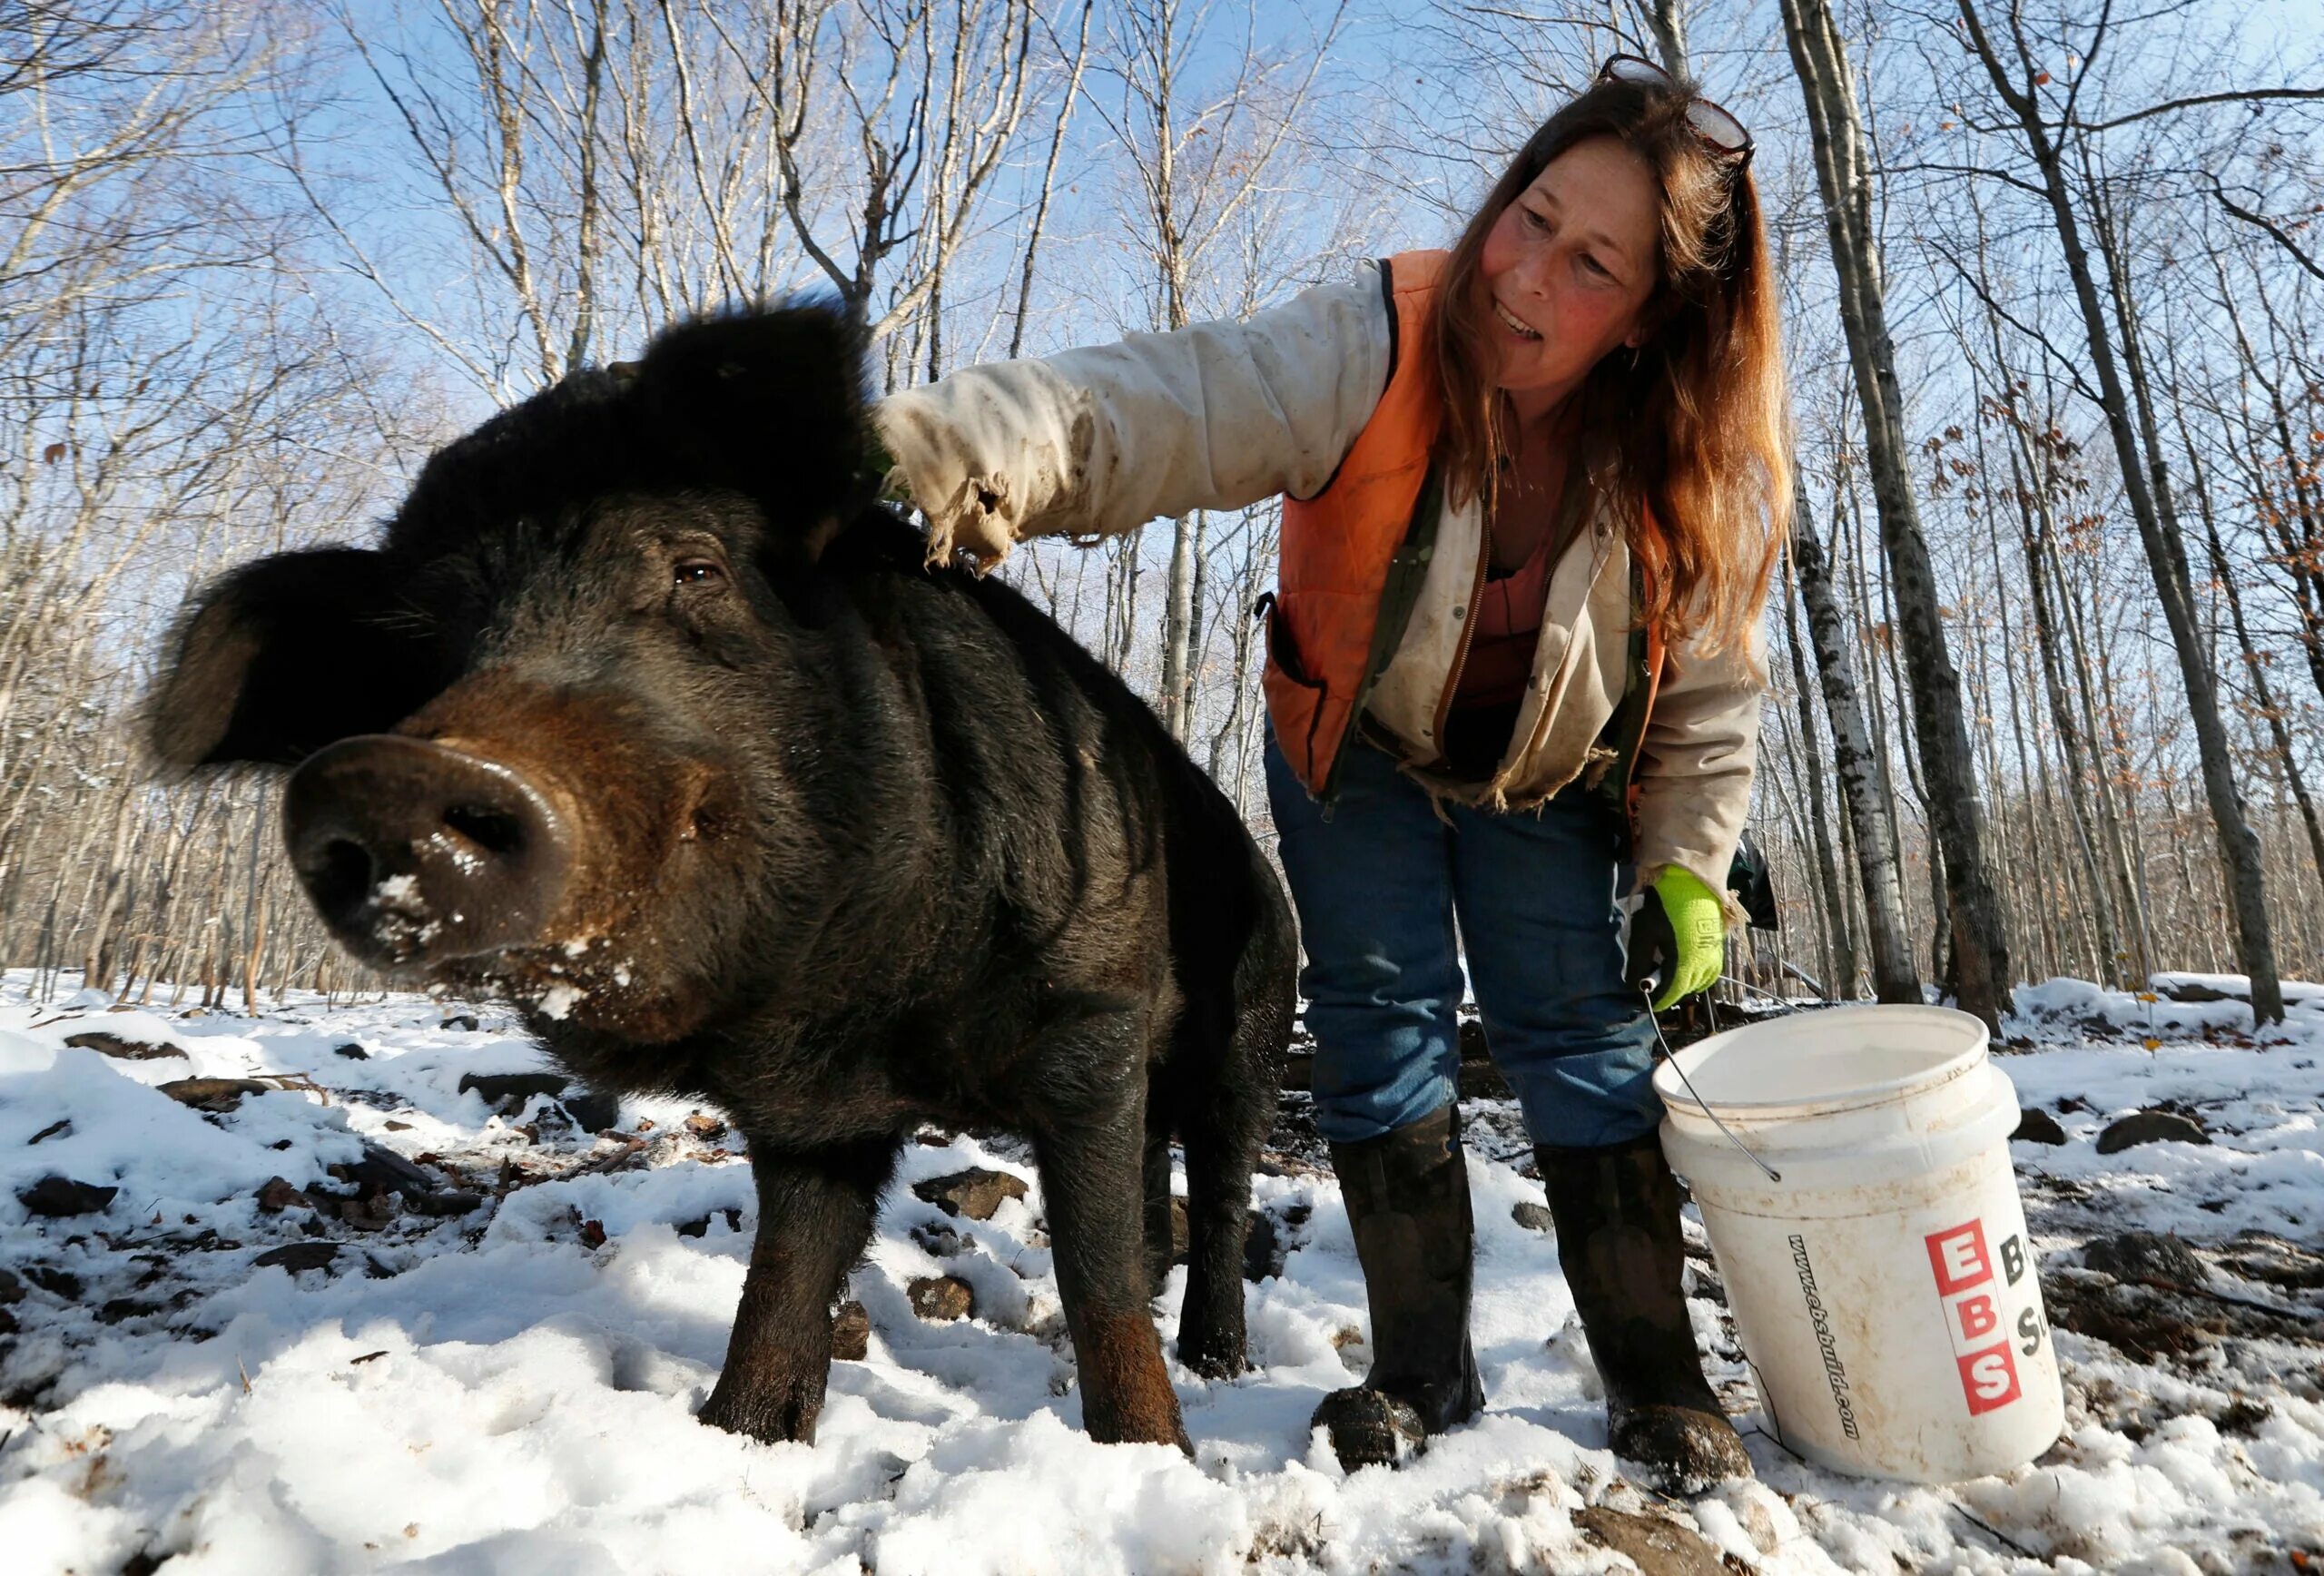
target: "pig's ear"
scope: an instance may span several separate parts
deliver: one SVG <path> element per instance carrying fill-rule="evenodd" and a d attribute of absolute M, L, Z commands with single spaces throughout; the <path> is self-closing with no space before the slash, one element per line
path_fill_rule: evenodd
<path fill-rule="evenodd" d="M 859 327 L 835 303 L 781 306 L 701 320 L 669 330 L 655 340 L 630 376 L 660 439 L 686 457 L 686 468 L 708 482 L 736 488 L 759 502 L 772 528 L 806 540 L 824 522 L 851 514 L 867 499 L 862 338 Z"/>
<path fill-rule="evenodd" d="M 247 762 L 290 764 L 340 737 L 389 730 L 439 690 L 442 662 L 427 620 L 399 605 L 382 553 L 339 547 L 281 554 L 253 561 L 212 582 L 192 604 L 169 641 L 158 683 L 146 704 L 147 734 L 162 764 L 181 769 Z"/>

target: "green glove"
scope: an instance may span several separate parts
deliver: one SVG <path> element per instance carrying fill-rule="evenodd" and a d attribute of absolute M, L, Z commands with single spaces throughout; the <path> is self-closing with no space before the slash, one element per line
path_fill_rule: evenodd
<path fill-rule="evenodd" d="M 1723 970 L 1725 916 L 1721 899 L 1691 872 L 1676 864 L 1665 866 L 1652 884 L 1669 923 L 1673 951 L 1663 991 L 1650 1004 L 1659 1012 L 1714 984 Z"/>

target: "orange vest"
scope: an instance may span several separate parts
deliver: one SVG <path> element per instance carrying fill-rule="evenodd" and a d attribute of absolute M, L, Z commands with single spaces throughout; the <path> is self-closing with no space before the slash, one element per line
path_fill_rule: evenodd
<path fill-rule="evenodd" d="M 1313 795 L 1323 796 L 1372 678 L 1394 648 L 1375 652 L 1384 596 L 1413 520 L 1442 423 L 1443 403 L 1434 350 L 1433 305 L 1449 251 L 1422 251 L 1397 254 L 1382 264 L 1383 281 L 1391 310 L 1391 375 L 1377 406 L 1325 487 L 1311 499 L 1284 498 L 1277 588 L 1268 620 L 1264 687 L 1275 737 L 1296 775 Z M 1655 631 L 1633 644 L 1637 707 L 1622 706 L 1615 720 L 1625 779 L 1660 675 L 1662 644 Z"/>
<path fill-rule="evenodd" d="M 1400 253 L 1382 265 L 1391 311 L 1391 373 L 1381 400 L 1330 480 L 1313 499 L 1284 499 L 1277 589 L 1269 619 L 1264 687 L 1275 734 L 1295 773 L 1313 794 L 1322 793 L 1333 763 L 1354 724 L 1356 694 L 1369 676 L 1374 636 L 1392 561 L 1411 524 L 1443 418 L 1432 335 L 1433 297 L 1448 252 Z"/>

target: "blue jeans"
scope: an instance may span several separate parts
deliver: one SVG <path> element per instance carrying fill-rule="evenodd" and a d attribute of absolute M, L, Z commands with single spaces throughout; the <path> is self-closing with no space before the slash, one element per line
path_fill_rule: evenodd
<path fill-rule="evenodd" d="M 1615 891 L 1619 827 L 1610 807 L 1586 793 L 1562 793 L 1537 812 L 1493 813 L 1448 803 L 1442 819 L 1426 793 L 1378 748 L 1350 738 L 1330 820 L 1305 793 L 1270 736 L 1265 761 L 1281 858 L 1300 921 L 1308 1024 L 1315 1040 L 1313 1087 L 1320 1131 L 1333 1142 L 1357 1142 L 1418 1120 L 1453 1101 L 1459 1057 L 1455 1012 L 1464 992 L 1455 918 L 1492 1054 L 1517 1094 L 1532 1138 L 1544 1145 L 1595 1148 L 1651 1132 L 1663 1110 L 1650 1082 L 1655 1035 L 1641 993 L 1624 987 L 1625 960 Z"/>

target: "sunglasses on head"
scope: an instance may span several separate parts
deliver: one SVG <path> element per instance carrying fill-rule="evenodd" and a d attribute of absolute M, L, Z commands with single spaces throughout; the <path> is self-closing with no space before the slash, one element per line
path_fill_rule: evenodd
<path fill-rule="evenodd" d="M 1730 112 L 1699 95 L 1689 95 L 1686 109 L 1687 119 L 1697 134 L 1714 153 L 1748 163 L 1755 146 L 1750 133 Z M 1619 53 L 1607 60 L 1599 74 L 1599 82 L 1615 81 L 1675 91 L 1679 84 L 1670 73 L 1656 63 L 1637 55 Z"/>

